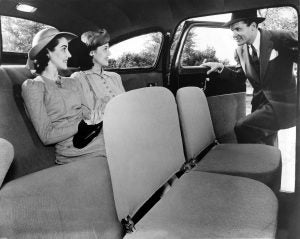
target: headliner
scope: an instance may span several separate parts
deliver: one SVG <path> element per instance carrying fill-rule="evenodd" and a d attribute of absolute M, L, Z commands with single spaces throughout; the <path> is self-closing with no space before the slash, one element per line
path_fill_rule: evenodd
<path fill-rule="evenodd" d="M 113 39 L 134 31 L 139 31 L 151 28 L 159 28 L 163 31 L 172 31 L 178 23 L 187 18 L 233 11 L 248 8 L 261 8 L 282 5 L 283 0 L 21 0 L 0 0 L 0 14 L 10 16 L 14 16 L 45 23 L 56 27 L 61 30 L 67 30 L 79 34 L 86 30 L 90 30 L 97 27 L 106 28 Z M 17 11 L 15 7 L 18 2 L 27 3 L 39 8 L 34 14 L 22 13 Z M 285 0 L 284 4 L 298 7 L 299 2 L 296 0 Z"/>

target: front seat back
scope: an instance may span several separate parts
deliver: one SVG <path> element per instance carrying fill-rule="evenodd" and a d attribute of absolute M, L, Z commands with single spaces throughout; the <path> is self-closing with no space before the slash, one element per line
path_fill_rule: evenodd
<path fill-rule="evenodd" d="M 204 92 L 200 89 L 195 87 L 186 87 L 178 90 L 176 97 L 178 108 L 181 126 L 182 126 L 184 146 L 185 146 L 186 158 L 188 160 L 195 158 L 207 147 L 215 141 L 215 135 L 213 126 L 208 105 Z"/>
<path fill-rule="evenodd" d="M 128 215 L 132 216 L 155 191 L 159 189 L 167 180 L 176 173 L 184 162 L 184 156 L 179 123 L 175 100 L 171 92 L 165 88 L 161 87 L 156 87 L 152 89 L 146 88 L 131 91 L 130 94 L 126 93 L 118 96 L 111 100 L 107 106 L 105 111 L 104 122 L 104 134 L 108 161 L 111 175 L 116 207 L 118 214 L 120 220 L 127 217 Z"/>

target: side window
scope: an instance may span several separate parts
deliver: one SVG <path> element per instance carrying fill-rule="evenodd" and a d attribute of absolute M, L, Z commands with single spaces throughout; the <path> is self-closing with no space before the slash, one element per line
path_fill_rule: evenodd
<path fill-rule="evenodd" d="M 6 52 L 23 53 L 27 53 L 31 47 L 32 39 L 36 33 L 40 30 L 50 26 L 43 24 L 23 19 L 13 17 L 1 16 L 2 42 L 3 40 L 3 51 Z"/>
<path fill-rule="evenodd" d="M 221 62 L 226 65 L 235 65 L 236 63 L 234 59 L 234 49 L 237 47 L 232 39 L 232 32 L 228 29 L 207 27 L 193 26 L 189 31 L 185 40 L 184 47 L 181 55 L 180 62 L 181 66 L 195 66 L 200 65 L 203 61 Z"/>
<path fill-rule="evenodd" d="M 121 42 L 114 45 L 110 47 L 111 54 L 108 68 L 120 69 L 141 68 L 149 68 L 154 66 L 157 60 L 160 48 L 162 41 L 162 33 L 158 32 L 154 32 L 156 33 L 151 33 L 135 37 Z"/>

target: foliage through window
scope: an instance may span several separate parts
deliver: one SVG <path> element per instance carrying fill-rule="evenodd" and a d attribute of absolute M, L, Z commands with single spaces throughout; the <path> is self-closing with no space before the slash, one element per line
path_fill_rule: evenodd
<path fill-rule="evenodd" d="M 158 32 L 154 32 L 156 33 L 151 33 L 139 36 L 126 40 L 114 45 L 110 48 L 111 54 L 109 61 L 109 68 L 127 69 L 130 68 L 148 68 L 154 66 L 158 56 L 162 40 L 162 33 Z"/>
<path fill-rule="evenodd" d="M 27 53 L 31 47 L 32 40 L 35 34 L 40 30 L 50 26 L 43 24 L 23 19 L 12 17 L 1 16 L 2 39 L 3 43 L 3 51 L 8 52 Z"/>
<path fill-rule="evenodd" d="M 234 49 L 236 48 L 236 44 L 232 38 L 232 32 L 228 29 L 196 26 L 191 28 L 186 38 L 180 61 L 182 66 L 193 66 L 200 65 L 205 58 L 208 61 L 221 62 L 227 65 L 235 65 L 236 63 L 234 59 Z M 261 9 L 257 11 L 259 15 L 267 19 L 259 25 L 260 28 L 272 30 L 276 30 L 281 29 L 291 31 L 298 34 L 298 19 L 296 10 L 290 7 L 281 7 L 277 8 Z M 202 17 L 190 19 L 196 21 L 210 21 L 225 22 L 229 21 L 231 14 L 222 14 L 205 17 Z M 181 32 L 181 31 L 183 25 L 181 24 L 177 31 Z M 173 44 L 177 38 L 175 36 Z"/>
<path fill-rule="evenodd" d="M 232 34 L 229 29 L 213 28 L 196 26 L 191 28 L 188 34 L 186 39 L 181 57 L 181 66 L 195 66 L 199 65 L 204 61 L 221 62 L 227 65 L 231 64 L 235 64 L 234 58 L 234 54 L 235 44 L 232 39 Z"/>

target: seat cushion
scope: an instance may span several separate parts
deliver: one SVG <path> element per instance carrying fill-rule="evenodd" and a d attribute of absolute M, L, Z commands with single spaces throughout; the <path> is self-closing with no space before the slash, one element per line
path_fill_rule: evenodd
<path fill-rule="evenodd" d="M 47 169 L 19 178 L 8 183 L 0 190 L 0 237 L 15 238 L 121 238 L 121 227 L 117 218 L 114 203 L 109 172 L 106 158 L 98 158 L 83 160 Z"/>
<path fill-rule="evenodd" d="M 173 238 L 180 239 L 193 238 L 197 239 L 204 238 L 275 238 L 277 222 L 277 218 L 278 202 L 273 192 L 265 185 L 257 181 L 250 179 L 225 175 L 192 171 L 182 176 L 174 185 L 170 190 L 146 215 L 136 226 L 136 231 L 126 236 L 125 238 L 135 238 L 152 239 Z"/>
<path fill-rule="evenodd" d="M 239 176 L 242 176 L 254 179 L 264 183 L 274 189 L 279 189 L 281 176 L 281 151 L 275 147 L 257 144 L 219 144 L 212 149 L 198 164 L 195 168 L 195 170 L 200 171 L 220 173 Z"/>
<path fill-rule="evenodd" d="M 8 141 L 4 139 L 0 138 L 0 187 L 1 187 L 3 180 L 13 160 L 14 156 L 14 149 L 11 143 Z"/>

